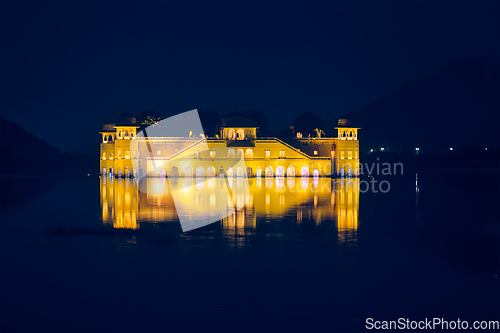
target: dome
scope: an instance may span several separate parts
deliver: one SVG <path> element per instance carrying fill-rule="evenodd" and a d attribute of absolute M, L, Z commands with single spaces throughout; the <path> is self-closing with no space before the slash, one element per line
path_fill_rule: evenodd
<path fill-rule="evenodd" d="M 120 115 L 117 120 L 117 124 L 115 125 L 119 126 L 136 125 L 136 119 L 132 114 L 126 113 L 121 115 Z"/>
<path fill-rule="evenodd" d="M 113 123 L 108 123 L 103 125 L 102 131 L 109 132 L 114 132 L 115 130 L 114 128 L 115 124 Z"/>
<path fill-rule="evenodd" d="M 349 115 L 345 115 L 338 119 L 338 126 L 355 126 L 356 122 L 356 116 Z"/>
<path fill-rule="evenodd" d="M 241 117 L 231 117 L 233 118 L 223 119 L 223 126 L 221 127 L 243 127 L 241 128 L 248 127 L 258 127 L 253 121 L 247 118 Z"/>

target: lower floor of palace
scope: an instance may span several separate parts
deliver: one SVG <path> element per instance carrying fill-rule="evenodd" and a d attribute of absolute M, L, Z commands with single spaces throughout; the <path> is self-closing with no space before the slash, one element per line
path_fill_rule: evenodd
<path fill-rule="evenodd" d="M 180 177 L 264 177 L 319 177 L 342 176 L 357 176 L 359 172 L 359 159 L 338 159 L 318 158 L 316 159 L 308 159 L 240 160 L 223 159 L 213 160 L 192 160 L 178 159 L 173 161 L 158 159 L 149 159 L 145 161 L 130 159 L 113 160 L 101 161 L 101 174 L 110 176 L 121 177 Z"/>

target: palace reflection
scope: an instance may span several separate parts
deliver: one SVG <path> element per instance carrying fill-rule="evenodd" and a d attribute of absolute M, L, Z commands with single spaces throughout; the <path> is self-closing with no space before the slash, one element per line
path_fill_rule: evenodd
<path fill-rule="evenodd" d="M 141 223 L 150 223 L 171 222 L 174 227 L 180 226 L 171 191 L 176 191 L 176 201 L 195 218 L 199 214 L 213 214 L 218 200 L 228 200 L 229 205 L 242 206 L 241 202 L 247 202 L 246 206 L 235 213 L 221 219 L 220 226 L 228 234 L 241 235 L 250 230 L 258 231 L 259 223 L 268 223 L 281 220 L 285 223 L 293 222 L 299 225 L 306 223 L 320 226 L 322 222 L 335 223 L 339 236 L 339 241 L 355 240 L 358 226 L 359 196 L 359 179 L 355 178 L 340 179 L 318 178 L 249 178 L 249 193 L 225 198 L 219 195 L 225 187 L 239 186 L 243 179 L 235 178 L 214 178 L 199 180 L 192 178 L 167 179 L 163 178 L 145 178 L 140 185 L 133 179 L 116 179 L 103 177 L 101 181 L 101 202 L 103 223 L 118 228 L 138 229 Z"/>

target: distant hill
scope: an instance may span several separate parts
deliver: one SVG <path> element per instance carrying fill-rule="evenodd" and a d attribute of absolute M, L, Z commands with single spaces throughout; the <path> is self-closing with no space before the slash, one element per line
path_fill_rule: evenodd
<path fill-rule="evenodd" d="M 0 172 L 14 172 L 23 171 L 36 172 L 48 169 L 70 170 L 75 169 L 93 169 L 98 170 L 98 153 L 94 154 L 79 154 L 61 153 L 61 151 L 21 127 L 17 124 L 0 117 Z"/>
<path fill-rule="evenodd" d="M 362 128 L 360 133 L 361 147 L 363 151 L 383 147 L 392 151 L 413 150 L 418 147 L 423 151 L 442 151 L 452 147 L 457 148 L 469 146 L 485 147 L 500 146 L 500 71 L 498 59 L 482 57 L 464 59 L 447 67 L 443 72 L 429 77 L 419 79 L 404 86 L 400 89 L 350 114 Z"/>
<path fill-rule="evenodd" d="M 33 161 L 50 158 L 59 157 L 61 153 L 60 150 L 52 146 L 43 140 L 30 133 L 15 123 L 0 117 L 0 154 L 2 161 L 6 160 L 17 161 Z"/>

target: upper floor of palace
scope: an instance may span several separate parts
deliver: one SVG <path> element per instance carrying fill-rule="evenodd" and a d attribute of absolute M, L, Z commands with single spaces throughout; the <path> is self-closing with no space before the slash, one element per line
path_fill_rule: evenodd
<path fill-rule="evenodd" d="M 121 114 L 115 123 L 109 123 L 105 124 L 100 132 L 102 138 L 102 142 L 112 144 L 117 140 L 129 140 L 136 139 L 143 140 L 147 138 L 149 140 L 198 140 L 203 137 L 208 141 L 226 141 L 227 146 L 254 146 L 256 140 L 263 140 L 278 139 L 275 137 L 265 137 L 259 136 L 259 126 L 253 121 L 245 117 L 233 117 L 221 119 L 216 132 L 215 136 L 208 136 L 203 133 L 194 133 L 191 131 L 186 131 L 185 136 L 170 136 L 166 133 L 161 136 L 148 136 L 139 132 L 150 126 L 161 126 L 161 122 L 166 120 L 161 120 L 155 123 L 145 126 L 144 123 L 140 124 L 135 117 L 129 114 Z M 338 124 L 335 128 L 335 136 L 327 137 L 321 129 L 317 128 L 310 134 L 306 136 L 299 132 L 293 132 L 294 138 L 280 138 L 284 141 L 293 146 L 299 146 L 319 144 L 334 144 L 338 140 L 358 140 L 358 131 L 360 128 L 355 126 L 350 117 L 344 117 L 338 120 Z"/>

